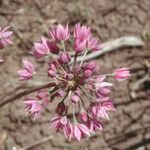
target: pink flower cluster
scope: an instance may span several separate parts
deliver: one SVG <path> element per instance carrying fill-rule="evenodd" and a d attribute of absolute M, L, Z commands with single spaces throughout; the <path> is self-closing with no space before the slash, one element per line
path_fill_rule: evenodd
<path fill-rule="evenodd" d="M 0 27 L 0 49 L 3 49 L 4 47 L 9 45 L 13 43 L 12 42 L 10 38 L 13 33 L 13 32 L 8 30 L 9 28 L 9 26 L 8 26 L 4 28 Z M 3 63 L 3 61 L 4 60 L 0 59 L 0 63 Z"/>
<path fill-rule="evenodd" d="M 102 126 L 103 119 L 109 119 L 108 113 L 115 110 L 113 103 L 113 101 L 110 97 L 111 88 L 113 85 L 107 81 L 107 78 L 111 76 L 120 81 L 127 79 L 130 75 L 129 68 L 122 68 L 114 71 L 114 73 L 97 75 L 96 72 L 98 65 L 94 61 L 84 62 L 85 61 L 78 62 L 78 56 L 83 54 L 83 59 L 89 51 L 94 51 L 101 50 L 105 45 L 99 42 L 98 38 L 92 36 L 90 27 L 84 26 L 77 24 L 74 28 L 73 33 L 69 32 L 68 24 L 64 28 L 62 25 L 58 25 L 57 27 L 50 29 L 49 33 L 52 39 L 42 37 L 40 42 L 34 43 L 33 51 L 33 55 L 37 58 L 56 56 L 52 59 L 49 59 L 47 66 L 47 70 L 45 75 L 49 77 L 49 83 L 52 79 L 53 83 L 53 86 L 36 92 L 38 93 L 35 98 L 28 98 L 24 101 L 27 111 L 34 117 L 32 118 L 37 118 L 46 107 L 55 100 L 58 101 L 55 111 L 56 115 L 52 118 L 50 122 L 50 126 L 58 132 L 63 133 L 69 140 L 74 139 L 80 140 L 85 137 L 91 135 L 99 130 L 103 130 L 103 124 Z M 32 79 L 33 75 L 38 75 L 35 68 L 31 62 L 27 59 L 23 61 L 24 67 L 25 68 L 17 72 L 22 80 L 27 80 Z M 68 50 L 67 43 L 71 38 L 73 42 L 71 50 L 75 52 L 73 56 L 71 56 Z"/>

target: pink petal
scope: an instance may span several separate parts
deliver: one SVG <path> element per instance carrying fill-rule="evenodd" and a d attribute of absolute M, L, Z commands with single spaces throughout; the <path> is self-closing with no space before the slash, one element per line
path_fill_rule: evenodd
<path fill-rule="evenodd" d="M 32 74 L 26 70 L 25 69 L 23 70 L 19 70 L 17 73 L 22 77 L 27 79 L 33 76 L 32 75 Z"/>
<path fill-rule="evenodd" d="M 89 129 L 84 125 L 83 124 L 79 124 L 78 126 L 83 133 L 87 135 L 90 135 Z"/>
<path fill-rule="evenodd" d="M 6 38 L 12 35 L 14 33 L 11 31 L 6 31 L 8 32 L 5 32 L 1 35 L 5 38 Z"/>
<path fill-rule="evenodd" d="M 76 124 L 74 127 L 74 135 L 79 142 L 81 139 L 81 132 Z"/>
<path fill-rule="evenodd" d="M 35 69 L 32 63 L 26 59 L 24 59 L 23 62 L 24 65 L 27 70 L 31 73 L 32 73 L 36 70 Z"/>

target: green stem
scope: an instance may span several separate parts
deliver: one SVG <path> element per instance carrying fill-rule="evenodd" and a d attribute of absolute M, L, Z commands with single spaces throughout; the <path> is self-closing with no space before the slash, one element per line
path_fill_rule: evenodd
<path fill-rule="evenodd" d="M 73 71 L 74 69 L 74 77 L 75 75 L 75 68 L 76 66 L 78 53 L 75 53 L 74 58 Z"/>
<path fill-rule="evenodd" d="M 66 51 L 64 41 L 61 41 L 61 44 L 64 52 L 66 53 Z"/>
<path fill-rule="evenodd" d="M 76 125 L 77 123 L 77 121 L 75 115 L 75 111 L 74 104 L 72 104 L 73 109 L 72 110 L 73 118 Z"/>

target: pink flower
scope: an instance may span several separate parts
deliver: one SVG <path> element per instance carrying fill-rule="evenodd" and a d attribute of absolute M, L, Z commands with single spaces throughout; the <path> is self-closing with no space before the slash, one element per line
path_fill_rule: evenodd
<path fill-rule="evenodd" d="M 59 52 L 59 49 L 57 45 L 56 41 L 52 40 L 51 41 L 47 41 L 47 44 L 49 48 L 51 53 L 56 54 L 60 53 Z"/>
<path fill-rule="evenodd" d="M 62 115 L 66 112 L 67 108 L 65 104 L 62 102 L 61 102 L 57 105 L 56 112 L 57 114 Z"/>
<path fill-rule="evenodd" d="M 107 111 L 114 111 L 115 109 L 112 102 L 110 101 L 104 101 L 101 106 L 99 110 L 98 111 L 97 117 L 98 116 L 102 118 L 109 119 L 109 117 L 107 113 Z"/>
<path fill-rule="evenodd" d="M 73 137 L 73 125 L 68 121 L 63 128 L 63 132 L 67 139 L 68 138 L 70 142 Z"/>
<path fill-rule="evenodd" d="M 79 117 L 81 121 L 86 122 L 88 119 L 87 112 L 83 110 L 79 113 Z"/>
<path fill-rule="evenodd" d="M 105 81 L 106 76 L 98 76 L 100 77 L 96 77 L 96 79 L 90 79 L 89 77 L 87 88 L 91 90 L 91 93 L 92 91 L 95 95 L 96 96 L 95 101 L 105 101 L 109 99 L 108 93 L 109 94 L 111 92 L 110 87 L 113 85 L 110 83 Z"/>
<path fill-rule="evenodd" d="M 49 77 L 53 78 L 57 75 L 57 71 L 58 63 L 57 65 L 56 61 L 53 61 L 49 62 L 48 75 Z"/>
<path fill-rule="evenodd" d="M 31 62 L 26 59 L 24 61 L 23 59 L 24 69 L 20 70 L 17 72 L 21 78 L 19 79 L 24 80 L 28 80 L 32 78 L 35 73 L 35 68 Z"/>
<path fill-rule="evenodd" d="M 35 118 L 41 113 L 42 109 L 42 104 L 41 106 L 40 101 L 33 99 L 29 99 L 25 101 L 24 102 L 27 112 L 28 110 L 33 117 L 34 118 Z"/>
<path fill-rule="evenodd" d="M 78 39 L 80 41 L 88 40 L 90 38 L 91 34 L 91 28 L 86 26 L 81 26 L 79 23 L 75 25 L 74 31 L 73 36 L 74 34 L 74 39 Z"/>
<path fill-rule="evenodd" d="M 87 136 L 87 135 L 90 136 L 90 131 L 85 125 L 81 124 L 77 123 L 79 124 L 75 124 L 73 127 L 73 134 L 75 138 L 79 141 L 82 139 L 80 138 Z"/>
<path fill-rule="evenodd" d="M 107 76 L 102 76 L 98 77 L 95 81 L 95 88 L 97 89 L 107 87 L 111 87 L 113 85 L 110 83 L 105 81 L 106 77 Z"/>
<path fill-rule="evenodd" d="M 54 39 L 58 41 L 66 41 L 70 36 L 68 27 L 68 23 L 66 26 L 67 27 L 63 27 L 60 23 L 56 28 L 50 29 L 49 31 L 53 39 Z"/>
<path fill-rule="evenodd" d="M 86 123 L 86 125 L 89 129 L 91 133 L 96 132 L 98 130 L 102 130 L 103 129 L 102 125 L 101 121 L 100 123 L 97 119 L 89 119 Z"/>
<path fill-rule="evenodd" d="M 112 101 L 104 101 L 102 102 L 97 102 L 91 105 L 89 109 L 89 111 L 93 117 L 98 117 L 106 119 L 110 119 L 109 118 L 107 111 L 114 111 L 115 109 L 113 105 Z"/>
<path fill-rule="evenodd" d="M 99 42 L 98 38 L 92 38 L 88 40 L 87 44 L 88 46 L 87 45 L 88 49 L 95 51 L 100 50 L 104 47 L 104 46 L 105 45 L 100 43 L 99 45 L 98 40 Z"/>
<path fill-rule="evenodd" d="M 50 52 L 50 50 L 48 46 L 48 44 L 46 38 L 42 37 L 41 40 L 41 42 L 39 43 L 34 43 L 34 56 L 38 58 L 40 58 L 46 55 Z"/>
<path fill-rule="evenodd" d="M 83 77 L 87 79 L 88 78 L 92 76 L 92 71 L 90 70 L 85 70 L 83 73 Z"/>
<path fill-rule="evenodd" d="M 120 68 L 122 69 L 115 70 L 114 73 L 115 78 L 119 81 L 122 81 L 126 79 L 131 76 L 130 72 L 128 68 Z"/>
<path fill-rule="evenodd" d="M 65 116 L 60 116 L 62 117 L 57 116 L 57 117 L 52 118 L 50 124 L 51 122 L 50 126 L 56 130 L 58 132 L 59 131 L 63 131 L 63 129 L 68 122 L 67 117 Z"/>
<path fill-rule="evenodd" d="M 94 71 L 96 67 L 96 63 L 94 61 L 90 61 L 92 62 L 84 63 L 82 66 L 82 68 L 85 70 L 91 70 L 93 72 Z"/>
<path fill-rule="evenodd" d="M 56 76 L 56 72 L 54 70 L 50 69 L 49 71 L 48 69 L 48 73 L 49 77 L 53 77 L 52 78 Z"/>
<path fill-rule="evenodd" d="M 47 106 L 48 102 L 49 104 L 49 99 L 47 98 L 45 98 L 41 100 L 33 99 L 29 99 L 25 101 L 24 102 L 27 112 L 28 110 L 29 112 L 33 117 L 35 119 L 40 115 L 43 110 L 44 107 Z"/>
<path fill-rule="evenodd" d="M 8 26 L 4 28 L 1 28 L 0 26 L 0 49 L 1 49 L 8 45 L 12 44 L 12 42 L 10 38 L 10 37 L 13 33 L 13 32 L 8 30 L 9 28 L 9 26 Z"/>
<path fill-rule="evenodd" d="M 59 57 L 60 64 L 61 63 L 69 63 L 71 59 L 70 55 L 67 53 L 62 52 Z"/>
<path fill-rule="evenodd" d="M 74 49 L 77 53 L 81 53 L 85 51 L 84 50 L 86 49 L 86 40 L 81 41 L 78 39 L 76 39 L 74 45 Z"/>
<path fill-rule="evenodd" d="M 73 39 L 69 32 L 68 26 L 67 24 L 64 28 L 60 23 L 57 27 L 50 30 L 50 33 L 53 39 L 52 41 L 43 37 L 42 36 L 41 42 L 34 44 L 34 55 L 38 58 L 45 56 L 51 56 L 50 58 L 46 57 L 45 61 L 49 58 L 47 62 L 47 68 L 43 67 L 44 72 L 35 75 L 42 75 L 49 77 L 49 78 L 44 77 L 50 86 L 41 86 L 41 88 L 44 87 L 44 88 L 37 92 L 36 97 L 32 99 L 28 99 L 24 102 L 29 113 L 35 118 L 40 115 L 43 110 L 47 107 L 50 102 L 54 102 L 56 105 L 55 113 L 57 116 L 51 119 L 51 127 L 57 131 L 65 135 L 69 140 L 73 139 L 77 139 L 79 141 L 83 138 L 90 135 L 94 133 L 98 130 L 102 130 L 102 125 L 101 120 L 105 119 L 109 119 L 108 113 L 115 110 L 113 103 L 111 100 L 111 91 L 112 83 L 109 83 L 107 79 L 114 76 L 118 80 L 123 80 L 130 75 L 128 68 L 122 68 L 111 73 L 101 74 L 99 69 L 99 63 L 98 65 L 93 61 L 86 62 L 86 59 L 81 60 L 80 57 L 85 58 L 89 50 L 95 51 L 101 49 L 105 44 L 100 43 L 98 39 L 93 37 L 91 33 L 91 28 L 86 26 L 82 26 L 77 23 L 73 31 Z M 32 63 L 27 60 L 23 60 L 24 68 L 18 72 L 22 80 L 27 80 L 31 78 L 35 73 L 35 69 Z M 69 49 L 74 50 L 74 52 L 70 54 Z M 70 38 L 69 42 L 65 41 Z M 69 44 L 66 46 L 67 42 Z"/>

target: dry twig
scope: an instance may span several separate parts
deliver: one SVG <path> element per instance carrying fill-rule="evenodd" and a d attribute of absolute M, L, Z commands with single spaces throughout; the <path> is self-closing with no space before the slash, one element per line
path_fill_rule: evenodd
<path fill-rule="evenodd" d="M 77 61 L 80 62 L 83 60 L 89 60 L 97 57 L 104 54 L 109 52 L 114 51 L 120 48 L 127 47 L 143 46 L 144 46 L 144 43 L 140 37 L 130 36 L 123 36 L 125 37 L 118 38 L 118 39 L 106 42 L 105 45 L 106 45 L 102 50 L 91 53 L 87 55 L 85 55 L 87 56 L 83 58 L 83 56 L 78 57 Z M 73 59 L 72 60 L 73 62 Z"/>
<path fill-rule="evenodd" d="M 0 107 L 2 107 L 8 103 L 16 100 L 24 96 L 32 93 L 38 90 L 39 90 L 50 87 L 55 86 L 55 83 L 49 83 L 39 86 L 37 86 L 33 88 L 26 90 L 24 90 L 13 95 L 14 96 L 9 96 L 4 99 L 1 99 L 0 102 Z"/>
<path fill-rule="evenodd" d="M 43 138 L 35 142 L 30 145 L 24 147 L 18 150 L 28 150 L 40 145 L 49 141 L 52 140 L 53 137 L 52 136 L 48 136 L 48 137 Z"/>

